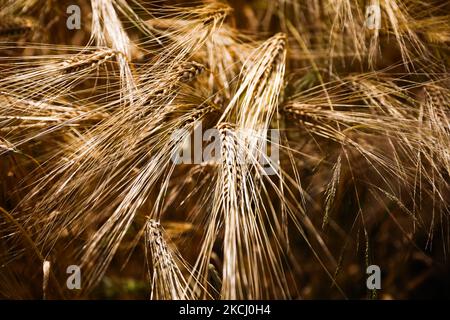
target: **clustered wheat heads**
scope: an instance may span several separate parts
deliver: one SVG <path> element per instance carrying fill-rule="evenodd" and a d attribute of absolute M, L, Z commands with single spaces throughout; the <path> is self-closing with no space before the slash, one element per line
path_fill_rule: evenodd
<path fill-rule="evenodd" d="M 449 6 L 445 1 L 392 0 L 342 1 L 210 1 L 194 4 L 168 0 L 153 4 L 137 0 L 80 0 L 82 29 L 69 31 L 61 14 L 70 2 L 46 0 L 0 1 L 0 269 L 0 296 L 9 298 L 96 297 L 110 279 L 131 277 L 146 282 L 145 296 L 154 299 L 271 299 L 364 296 L 366 288 L 362 278 L 366 266 L 375 262 L 399 277 L 396 265 L 417 259 L 438 270 L 445 264 L 450 242 L 449 214 L 450 178 Z M 61 274 L 74 263 L 82 270 L 82 289 L 76 292 L 64 289 Z M 202 129 L 214 131 L 214 160 L 204 159 L 205 140 L 195 134 Z M 408 296 L 394 286 L 395 278 L 386 278 L 386 297 Z M 428 276 L 409 270 L 406 275 L 425 281 Z M 190 163 L 179 162 L 181 152 L 194 156 Z M 393 250 L 411 252 L 404 260 Z M 279 140 L 272 137 L 270 131 L 277 131 Z M 20 277 L 32 274 L 32 281 Z"/>

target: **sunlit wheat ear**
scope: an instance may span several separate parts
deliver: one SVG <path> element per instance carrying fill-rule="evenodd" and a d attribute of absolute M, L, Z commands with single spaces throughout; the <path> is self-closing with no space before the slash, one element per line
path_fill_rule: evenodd
<path fill-rule="evenodd" d="M 129 64 L 131 60 L 131 54 L 132 44 L 117 14 L 114 6 L 115 0 L 91 0 L 92 10 L 92 37 L 98 46 L 103 47 L 108 47 L 123 54 L 123 56 L 118 56 L 118 61 L 120 66 L 121 80 L 130 100 L 133 101 L 133 96 L 136 85 L 132 70 Z"/>
<path fill-rule="evenodd" d="M 92 111 L 87 107 L 61 101 L 53 103 L 47 103 L 36 100 L 26 99 L 4 92 L 0 92 L 0 137 L 8 137 L 8 141 L 18 147 L 25 143 L 37 138 L 41 138 L 50 133 L 64 128 L 75 127 L 81 128 L 88 127 L 92 124 L 97 123 L 103 118 L 104 114 Z"/>
<path fill-rule="evenodd" d="M 268 128 L 276 108 L 284 77 L 285 49 L 285 37 L 280 34 L 273 37 L 254 50 L 243 66 L 238 88 L 224 112 L 218 126 L 221 137 L 221 151 L 222 159 L 220 164 L 212 210 L 199 258 L 195 268 L 199 273 L 206 272 L 212 246 L 218 236 L 220 221 L 224 220 L 224 261 L 221 297 L 225 299 L 238 299 L 249 298 L 254 299 L 271 296 L 272 292 L 263 292 L 264 281 L 268 281 L 276 286 L 283 295 L 287 295 L 282 268 L 279 262 L 278 252 L 270 245 L 268 232 L 263 225 L 263 217 L 272 213 L 263 208 L 258 190 L 261 178 L 259 173 L 254 179 L 250 173 L 259 168 L 254 156 L 260 152 L 261 139 L 266 139 L 263 132 Z M 246 132 L 254 130 L 256 133 L 245 135 L 239 138 L 236 129 Z M 224 119 L 237 122 L 235 126 L 228 124 Z"/>
<path fill-rule="evenodd" d="M 190 8 L 160 9 L 161 16 L 170 15 L 175 27 L 157 38 L 164 42 L 164 46 L 153 49 L 149 52 L 154 56 L 149 62 L 142 66 L 141 70 L 140 83 L 142 83 L 143 92 L 153 92 L 155 85 L 160 87 L 164 82 L 155 81 L 155 74 L 159 74 L 161 78 L 166 79 L 175 72 L 180 66 L 193 58 L 197 59 L 197 52 L 202 49 L 205 45 L 223 24 L 225 18 L 230 11 L 230 7 L 220 4 L 210 4 L 205 6 Z M 143 46 L 149 45 L 151 49 L 156 41 L 151 39 L 141 44 Z M 151 21 L 158 21 L 165 18 L 159 18 Z M 152 27 L 152 22 L 147 23 Z M 149 99 L 145 96 L 144 101 Z M 159 12 L 156 8 L 154 12 Z"/>
<path fill-rule="evenodd" d="M 174 28 L 162 33 L 156 40 L 162 41 L 165 44 L 163 48 L 152 49 L 151 53 L 155 50 L 158 54 L 152 63 L 147 66 L 147 75 L 153 72 L 155 64 L 163 63 L 164 64 L 171 63 L 170 68 L 176 68 L 178 63 L 186 61 L 205 44 L 205 41 L 209 39 L 223 24 L 226 17 L 231 12 L 231 8 L 226 5 L 218 3 L 214 3 L 206 5 L 190 8 L 154 9 L 155 13 L 159 12 L 164 20 L 164 16 L 170 16 L 171 24 Z M 141 45 L 148 45 L 151 47 L 155 44 L 155 39 L 150 39 Z M 156 24 L 151 21 L 147 25 L 152 26 Z"/>
<path fill-rule="evenodd" d="M 236 92 L 225 109 L 220 121 L 234 121 L 238 129 L 244 132 L 254 132 L 246 137 L 247 141 L 246 148 L 255 154 L 261 152 L 260 148 L 265 145 L 267 132 L 272 122 L 273 117 L 277 111 L 279 101 L 282 89 L 284 85 L 284 79 L 286 64 L 286 38 L 284 34 L 277 34 L 266 41 L 253 51 L 248 60 L 244 63 Z"/>
<path fill-rule="evenodd" d="M 114 64 L 117 57 L 124 56 L 119 52 L 114 50 L 102 48 L 95 48 L 91 51 L 84 51 L 80 53 L 71 55 L 43 56 L 11 58 L 4 57 L 0 58 L 0 64 L 9 63 L 12 67 L 5 73 L 5 77 L 0 80 L 0 84 L 3 90 L 26 99 L 34 99 L 39 98 L 43 101 L 49 101 L 64 97 L 69 94 L 71 89 L 90 78 L 96 78 L 94 72 L 100 72 L 103 68 L 104 76 L 108 79 L 108 71 L 107 64 Z"/>
<path fill-rule="evenodd" d="M 182 41 L 186 41 L 195 46 L 201 43 L 207 37 L 221 27 L 225 19 L 232 10 L 229 6 L 219 3 L 211 3 L 196 7 L 179 7 L 159 9 L 154 9 L 154 13 L 158 13 L 159 17 L 146 21 L 146 24 L 151 28 L 157 30 L 160 40 L 168 43 L 168 48 L 163 50 L 164 51 L 177 49 L 172 46 L 179 46 Z M 151 43 L 156 40 L 150 38 L 147 42 Z"/>
<path fill-rule="evenodd" d="M 255 281 L 247 281 L 248 272 L 241 272 L 245 267 L 239 265 L 238 248 L 249 244 L 243 242 L 238 235 L 239 231 L 247 233 L 245 229 L 241 230 L 242 225 L 240 221 L 246 217 L 241 215 L 243 195 L 240 193 L 243 189 L 242 183 L 245 183 L 241 170 L 240 163 L 243 163 L 243 159 L 238 159 L 239 152 L 236 139 L 231 128 L 227 124 L 223 124 L 219 128 L 221 136 L 222 147 L 221 151 L 224 163 L 223 169 L 224 175 L 219 177 L 223 184 L 220 189 L 222 195 L 221 204 L 225 217 L 224 259 L 224 263 L 222 283 L 223 283 L 221 296 L 225 299 L 235 299 L 244 297 L 243 289 L 244 283 L 255 283 Z M 250 295 L 255 294 L 252 291 Z"/>
<path fill-rule="evenodd" d="M 145 110 L 149 101 L 154 101 L 156 96 L 169 91 L 179 83 L 185 81 L 181 79 L 174 79 L 173 75 L 179 72 L 180 65 L 182 66 L 193 57 L 195 59 L 200 58 L 207 63 L 210 56 L 205 57 L 196 53 L 204 49 L 205 43 L 209 43 L 216 32 L 222 25 L 224 20 L 230 9 L 228 6 L 216 4 L 186 9 L 174 8 L 173 12 L 169 9 L 161 9 L 161 15 L 168 14 L 176 18 L 172 18 L 176 27 L 166 34 L 161 35 L 160 38 L 168 43 L 162 48 L 155 49 L 157 55 L 148 63 L 143 66 L 140 78 L 140 97 L 138 105 L 142 105 Z M 218 57 L 218 53 L 214 51 L 214 57 Z M 161 17 L 152 21 L 160 21 Z M 148 42 L 152 45 L 152 40 Z M 181 23 L 176 23 L 180 21 L 184 21 Z"/>
<path fill-rule="evenodd" d="M 123 52 L 125 56 L 130 57 L 131 41 L 126 33 L 113 5 L 114 0 L 91 0 L 92 10 L 93 15 L 92 20 L 92 38 L 96 41 L 98 46 L 102 47 L 106 47 L 110 46 L 112 49 Z"/>
<path fill-rule="evenodd" d="M 255 49 L 244 64 L 241 73 L 238 89 L 226 107 L 220 120 L 229 119 L 235 116 L 238 124 L 242 129 L 253 130 L 264 128 L 268 128 L 272 117 L 276 110 L 281 90 L 284 84 L 285 63 L 286 55 L 286 39 L 284 34 L 277 34 Z"/>
<path fill-rule="evenodd" d="M 4 125 L 2 131 L 8 134 L 15 144 L 23 143 L 40 135 L 65 126 L 71 126 L 92 120 L 96 121 L 101 120 L 100 112 L 91 112 L 90 108 L 80 101 L 73 104 L 63 99 L 74 93 L 72 89 L 78 84 L 93 76 L 94 71 L 100 77 L 103 68 L 107 69 L 109 64 L 114 64 L 115 59 L 122 54 L 110 49 L 98 49 L 88 53 L 71 55 L 28 57 L 10 58 L 4 57 L 0 59 L 11 63 L 14 67 L 5 72 L 7 77 L 0 79 L 4 90 L 1 94 L 1 121 Z M 20 138 L 22 129 L 28 133 Z M 98 86 L 99 92 L 106 88 Z"/>
<path fill-rule="evenodd" d="M 170 100 L 177 95 L 181 85 L 192 81 L 206 69 L 204 65 L 194 61 L 188 61 L 190 62 L 183 63 L 171 73 L 161 73 L 161 78 L 155 78 L 151 80 L 143 77 L 142 81 L 143 85 L 139 87 L 142 92 L 142 96 L 141 101 L 143 109 L 148 108 L 154 108 L 149 111 L 155 112 L 155 106 L 161 98 Z"/>
<path fill-rule="evenodd" d="M 180 269 L 179 264 L 183 262 L 176 257 L 175 253 L 168 245 L 164 235 L 165 235 L 159 221 L 151 219 L 146 223 L 146 248 L 148 248 L 151 256 L 151 268 L 149 271 L 149 275 L 151 283 L 151 295 L 150 299 L 163 300 L 192 300 L 196 298 L 194 294 Z"/>
<path fill-rule="evenodd" d="M 255 156 L 249 147 L 247 135 L 235 131 L 235 127 L 223 122 L 218 128 L 221 138 L 221 159 L 213 208 L 219 207 L 223 221 L 223 260 L 221 299 L 260 299 L 274 296 L 289 297 L 289 292 L 283 267 L 282 258 L 283 254 L 280 250 L 280 243 L 282 236 L 275 233 L 273 228 L 268 226 L 266 219 L 273 219 L 274 226 L 280 226 L 282 218 L 274 212 L 272 204 L 267 207 L 263 204 L 265 200 L 267 189 L 262 183 L 261 165 L 256 161 L 262 152 Z M 282 197 L 282 193 L 278 188 L 277 194 Z M 276 189 L 277 185 L 271 185 Z"/>
<path fill-rule="evenodd" d="M 447 88 L 438 84 L 434 84 L 433 83 L 429 84 L 426 84 L 425 89 L 426 96 L 426 100 L 434 105 L 439 108 L 445 109 L 446 107 L 450 105 L 450 90 Z"/>
<path fill-rule="evenodd" d="M 110 49 L 101 49 L 97 51 L 89 54 L 76 55 L 65 60 L 61 63 L 62 73 L 69 74 L 76 73 L 77 71 L 88 70 L 88 71 L 97 69 L 101 65 L 114 59 L 119 56 L 123 56 L 122 52 Z"/>
<path fill-rule="evenodd" d="M 330 212 L 336 195 L 337 186 L 338 186 L 340 181 L 341 167 L 341 156 L 339 156 L 332 170 L 332 177 L 329 183 L 328 184 L 325 194 L 326 194 L 325 203 L 325 209 L 324 216 L 322 224 L 322 228 L 323 228 L 328 224 Z"/>

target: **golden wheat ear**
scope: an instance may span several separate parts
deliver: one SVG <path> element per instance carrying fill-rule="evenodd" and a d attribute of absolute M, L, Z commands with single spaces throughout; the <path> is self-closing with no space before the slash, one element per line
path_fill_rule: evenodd
<path fill-rule="evenodd" d="M 147 222 L 145 235 L 146 241 L 146 247 L 151 257 L 151 267 L 149 274 L 151 285 L 151 294 L 150 299 L 163 300 L 190 300 L 197 299 L 179 266 L 182 260 L 178 259 L 176 253 L 171 249 L 166 240 L 160 222 L 152 219 Z"/>
<path fill-rule="evenodd" d="M 270 281 L 272 289 L 280 296 L 289 297 L 289 292 L 285 279 L 284 270 L 279 262 L 280 254 L 277 247 L 272 245 L 271 240 L 275 235 L 265 226 L 264 217 L 270 213 L 264 210 L 261 205 L 263 200 L 260 192 L 264 194 L 264 187 L 258 187 L 258 179 L 250 175 L 255 164 L 248 160 L 250 153 L 244 139 L 239 139 L 232 125 L 224 123 L 218 127 L 222 141 L 222 163 L 218 179 L 218 201 L 213 205 L 220 205 L 222 212 L 222 219 L 224 220 L 223 259 L 221 298 L 226 299 L 257 299 L 265 297 L 270 297 L 273 292 L 265 292 L 261 286 L 261 281 Z M 250 209 L 251 204 L 255 205 L 254 209 Z"/>
<path fill-rule="evenodd" d="M 267 191 L 262 184 L 262 166 L 255 160 L 263 153 L 260 142 L 265 141 L 267 132 L 276 109 L 281 89 L 283 85 L 286 51 L 285 47 L 286 41 L 284 34 L 277 34 L 254 49 L 251 55 L 244 63 L 236 92 L 226 107 L 216 127 L 220 134 L 221 150 L 221 160 L 216 167 L 217 173 L 212 206 L 208 219 L 208 227 L 204 234 L 201 250 L 194 268 L 200 279 L 209 279 L 211 270 L 209 268 L 213 245 L 218 241 L 223 242 L 223 265 L 220 297 L 224 299 L 254 299 L 276 296 L 289 297 L 289 292 L 286 282 L 286 276 L 280 261 L 282 254 L 278 246 L 271 243 L 276 236 L 265 224 L 265 219 L 274 218 L 277 226 L 281 225 L 277 218 L 272 206 L 264 208 L 263 202 Z M 262 286 L 263 281 L 269 282 L 270 291 L 265 291 Z"/>
<path fill-rule="evenodd" d="M 205 44 L 222 26 L 226 18 L 231 11 L 230 7 L 226 5 L 218 3 L 213 3 L 201 6 L 185 8 L 161 9 L 154 9 L 155 15 L 158 14 L 160 18 L 155 18 L 156 22 L 165 21 L 165 16 L 170 17 L 171 24 L 176 27 L 168 32 L 162 32 L 160 36 L 156 38 L 151 38 L 140 43 L 141 47 L 148 50 L 151 55 L 156 54 L 155 58 L 151 65 L 162 62 L 172 64 L 172 68 L 176 68 L 179 63 L 190 59 L 192 55 L 202 48 Z M 160 45 L 154 48 L 156 40 L 164 43 L 164 47 L 160 49 Z M 154 20 L 147 23 L 150 26 L 155 25 Z M 149 73 L 153 69 L 149 66 Z"/>
<path fill-rule="evenodd" d="M 90 80 L 93 81 L 93 91 L 97 88 L 95 81 L 100 78 L 115 78 L 108 71 L 108 67 L 113 67 L 119 57 L 124 55 L 120 52 L 105 48 L 89 48 L 75 54 L 66 55 L 68 54 L 51 55 L 14 57 L 15 58 L 3 57 L 0 58 L 0 64 L 8 63 L 11 67 L 4 73 L 4 77 L 0 81 L 3 89 L 11 94 L 22 98 L 31 100 L 40 98 L 43 101 L 49 102 L 61 99 L 68 99 L 71 95 L 77 86 Z M 76 52 L 76 48 L 71 48 Z"/>
<path fill-rule="evenodd" d="M 27 143 L 60 131 L 57 135 L 62 135 L 61 130 L 77 127 L 81 130 L 89 128 L 96 123 L 102 120 L 105 115 L 100 112 L 96 112 L 88 106 L 69 103 L 66 101 L 60 101 L 53 103 L 45 103 L 38 100 L 25 99 L 5 92 L 0 92 L 0 137 L 7 137 L 10 144 L 16 148 L 19 148 Z"/>
<path fill-rule="evenodd" d="M 133 73 L 133 66 L 129 63 L 132 59 L 131 53 L 133 50 L 134 45 L 131 41 L 122 24 L 116 11 L 116 2 L 122 3 L 121 1 L 109 0 L 91 0 L 92 12 L 92 24 L 91 39 L 95 42 L 97 46 L 104 47 L 109 47 L 114 50 L 123 54 L 118 56 L 122 85 L 126 90 L 127 97 L 132 101 L 134 100 L 133 95 L 137 85 Z"/>

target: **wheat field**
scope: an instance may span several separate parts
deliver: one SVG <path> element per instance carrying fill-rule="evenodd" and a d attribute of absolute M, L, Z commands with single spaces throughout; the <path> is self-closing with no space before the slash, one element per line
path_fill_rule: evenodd
<path fill-rule="evenodd" d="M 445 0 L 213 0 L 195 1 L 159 0 L 0 0 L 0 299 L 401 299 L 450 297 L 450 78 L 450 3 Z M 379 288 L 369 287 L 368 266 L 378 266 L 381 273 Z"/>

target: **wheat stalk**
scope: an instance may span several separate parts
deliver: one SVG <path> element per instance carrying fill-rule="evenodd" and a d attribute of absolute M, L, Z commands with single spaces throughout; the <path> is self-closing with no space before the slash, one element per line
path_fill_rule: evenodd
<path fill-rule="evenodd" d="M 174 257 L 174 254 L 166 242 L 160 223 L 152 219 L 147 222 L 146 233 L 146 241 L 150 249 L 152 260 L 152 267 L 153 271 L 150 273 L 150 277 L 152 285 L 152 289 L 151 299 L 164 300 L 178 300 L 195 299 L 195 294 L 190 290 L 189 286 L 182 273 Z"/>

